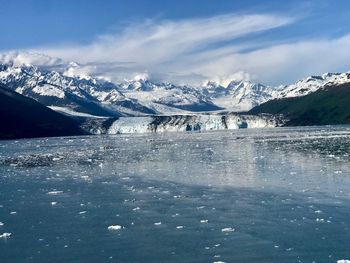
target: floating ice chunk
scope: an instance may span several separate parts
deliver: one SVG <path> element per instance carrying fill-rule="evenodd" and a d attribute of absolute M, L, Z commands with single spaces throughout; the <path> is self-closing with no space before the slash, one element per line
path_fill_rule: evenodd
<path fill-rule="evenodd" d="M 212 263 L 225 263 L 227 262 L 221 261 L 215 261 Z"/>
<path fill-rule="evenodd" d="M 122 177 L 123 180 L 127 180 L 132 179 L 130 177 L 126 176 L 127 177 Z"/>
<path fill-rule="evenodd" d="M 135 211 L 140 210 L 140 207 L 136 207 L 131 210 Z"/>
<path fill-rule="evenodd" d="M 183 226 L 176 226 L 176 229 L 183 229 L 185 227 Z"/>
<path fill-rule="evenodd" d="M 46 193 L 49 195 L 57 195 L 63 193 L 63 191 L 51 191 Z"/>
<path fill-rule="evenodd" d="M 231 232 L 235 231 L 235 229 L 230 227 L 225 228 L 221 229 L 222 232 Z"/>
<path fill-rule="evenodd" d="M 342 260 L 337 260 L 337 263 L 350 263 L 350 260 L 344 259 L 340 259 Z"/>
<path fill-rule="evenodd" d="M 200 220 L 200 223 L 208 223 L 208 219 L 202 219 L 204 220 Z"/>
<path fill-rule="evenodd" d="M 15 211 L 10 212 L 11 215 L 17 214 L 17 212 Z"/>
<path fill-rule="evenodd" d="M 87 213 L 87 211 L 80 211 L 79 214 L 83 214 Z"/>
<path fill-rule="evenodd" d="M 57 204 L 57 202 L 51 202 L 52 207 L 53 206 Z"/>
<path fill-rule="evenodd" d="M 162 224 L 161 222 L 155 222 L 154 225 L 158 226 Z"/>
<path fill-rule="evenodd" d="M 122 228 L 122 226 L 120 225 L 110 225 L 109 227 L 108 225 L 108 230 L 114 231 L 117 230 L 121 230 Z"/>
<path fill-rule="evenodd" d="M 3 226 L 5 224 L 2 222 L 0 222 L 0 226 Z"/>
<path fill-rule="evenodd" d="M 4 234 L 0 234 L 0 238 L 4 238 L 4 239 L 8 238 L 13 234 L 11 233 L 2 233 Z"/>

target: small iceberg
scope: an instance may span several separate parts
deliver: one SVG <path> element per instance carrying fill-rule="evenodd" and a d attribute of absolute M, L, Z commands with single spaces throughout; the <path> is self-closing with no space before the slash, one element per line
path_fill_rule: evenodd
<path fill-rule="evenodd" d="M 120 225 L 110 225 L 109 227 L 108 225 L 108 230 L 112 231 L 121 230 L 122 228 L 122 226 Z"/>
<path fill-rule="evenodd" d="M 64 192 L 62 191 L 51 191 L 46 193 L 49 195 L 56 195 L 61 194 Z"/>
<path fill-rule="evenodd" d="M 12 234 L 13 233 L 4 233 L 0 235 L 0 238 L 6 239 L 10 237 Z"/>
<path fill-rule="evenodd" d="M 235 229 L 230 227 L 225 228 L 221 229 L 222 232 L 231 232 L 235 231 Z"/>

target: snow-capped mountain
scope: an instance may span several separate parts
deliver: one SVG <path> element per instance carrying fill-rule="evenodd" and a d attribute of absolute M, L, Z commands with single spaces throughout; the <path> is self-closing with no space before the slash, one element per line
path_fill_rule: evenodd
<path fill-rule="evenodd" d="M 350 73 L 328 73 L 321 76 L 313 76 L 299 81 L 294 84 L 275 88 L 248 81 L 232 81 L 226 86 L 210 81 L 204 85 L 196 87 L 166 83 L 156 83 L 146 79 L 126 80 L 120 83 L 113 83 L 100 78 L 88 76 L 81 77 L 70 74 L 66 74 L 67 70 L 58 71 L 27 65 L 0 64 L 0 83 L 21 94 L 34 99 L 43 104 L 53 109 L 70 115 L 85 116 L 101 116 L 105 117 L 138 116 L 180 114 L 190 114 L 194 112 L 204 112 L 221 110 L 235 112 L 241 112 L 248 111 L 254 107 L 272 99 L 279 98 L 302 96 L 309 94 L 329 85 L 335 85 L 350 82 Z"/>
<path fill-rule="evenodd" d="M 13 66 L 1 64 L 0 69 L 0 83 L 21 94 L 32 98 L 53 109 L 67 114 L 76 112 L 76 115 L 81 115 L 81 113 L 99 116 L 137 116 L 157 114 L 167 114 L 174 113 L 185 114 L 190 112 L 209 111 L 213 111 L 226 109 L 228 104 L 216 104 L 215 99 L 219 102 L 220 98 L 213 93 L 213 90 L 208 90 L 202 87 L 179 86 L 168 83 L 154 83 L 148 80 L 143 79 L 126 81 L 116 84 L 103 80 L 91 77 L 82 78 L 78 77 L 66 76 L 62 72 L 52 71 L 32 66 Z M 227 100 L 232 100 L 234 105 L 234 88 L 232 84 L 227 90 Z M 229 110 L 245 110 L 245 108 L 240 108 L 243 94 L 236 101 L 240 101 L 240 105 Z M 253 101 L 253 106 L 257 103 Z"/>
<path fill-rule="evenodd" d="M 214 82 L 209 82 L 202 87 L 204 91 L 214 104 L 222 108 L 229 109 L 229 110 L 238 112 L 243 111 L 247 111 L 256 106 L 273 98 L 276 94 L 276 89 L 263 85 L 259 83 L 253 83 L 249 81 L 232 81 L 225 87 L 218 84 Z"/>
<path fill-rule="evenodd" d="M 206 111 L 221 110 L 222 108 L 214 104 L 203 92 L 203 90 L 187 86 L 178 86 L 168 83 L 164 83 L 156 84 L 149 81 L 140 79 L 140 80 L 129 81 L 120 84 L 120 91 L 127 97 L 138 101 L 149 108 L 159 113 L 172 113 L 176 112 L 179 113 L 189 111 Z"/>
<path fill-rule="evenodd" d="M 154 112 L 140 104 L 135 100 L 127 98 L 118 90 L 117 86 L 109 82 L 93 78 L 66 77 L 60 72 L 43 70 L 33 66 L 29 66 L 13 67 L 5 65 L 0 65 L 0 83 L 21 94 L 32 98 L 47 106 L 51 106 L 58 110 L 61 108 L 64 113 L 67 108 L 73 111 L 85 113 L 100 116 L 113 116 L 134 115 L 135 113 L 153 114 Z"/>
<path fill-rule="evenodd" d="M 304 79 L 300 80 L 293 84 L 285 86 L 279 87 L 275 98 L 280 98 L 295 97 L 304 96 L 314 92 L 321 88 L 331 85 L 338 85 L 350 82 L 350 72 L 346 73 L 326 73 L 321 76 L 311 76 Z"/>

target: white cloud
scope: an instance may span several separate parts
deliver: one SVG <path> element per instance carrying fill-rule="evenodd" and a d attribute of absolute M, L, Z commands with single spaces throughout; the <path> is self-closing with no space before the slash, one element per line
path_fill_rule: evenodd
<path fill-rule="evenodd" d="M 197 71 L 205 75 L 215 74 L 229 74 L 240 70 L 248 72 L 253 75 L 255 79 L 261 82 L 275 85 L 282 84 L 287 84 L 309 75 L 320 74 L 327 72 L 347 71 L 350 70 L 350 34 L 340 38 L 334 39 L 322 39 L 296 42 L 280 45 L 276 45 L 245 53 L 238 52 L 216 57 L 211 63 L 203 63 L 197 67 Z M 218 71 L 217 65 L 220 65 L 220 70 Z M 223 52 L 218 49 L 218 53 Z"/>
<path fill-rule="evenodd" d="M 47 66 L 47 67 L 56 66 L 60 65 L 64 63 L 61 59 L 38 53 L 32 52 L 24 52 L 13 51 L 1 54 L 0 55 L 0 63 L 9 64 L 11 64 L 15 66 L 28 65 Z"/>
<path fill-rule="evenodd" d="M 229 45 L 230 49 L 239 52 L 241 46 L 227 43 L 249 35 L 293 23 L 294 19 L 286 16 L 268 15 L 235 15 L 231 14 L 211 17 L 176 21 L 160 21 L 150 20 L 140 24 L 130 24 L 123 30 L 114 34 L 100 36 L 92 44 L 84 45 L 38 48 L 33 51 L 40 52 L 53 56 L 59 57 L 67 61 L 73 60 L 83 65 L 88 64 L 87 69 L 80 68 L 80 71 L 91 73 L 92 68 L 91 64 L 98 65 L 94 70 L 111 79 L 118 80 L 126 78 L 130 79 L 137 75 L 147 72 L 150 76 L 161 80 L 194 82 L 198 83 L 203 79 L 214 76 L 200 72 L 196 69 L 201 61 L 208 63 L 208 59 L 215 60 L 217 51 L 217 46 Z M 231 72 L 225 76 L 235 73 Z"/>
<path fill-rule="evenodd" d="M 111 34 L 101 36 L 91 43 L 86 45 L 75 45 L 36 48 L 29 51 L 61 58 L 66 61 L 76 61 L 80 65 L 74 65 L 65 71 L 67 75 L 84 75 L 95 74 L 116 81 L 120 81 L 124 79 L 149 78 L 164 81 L 171 81 L 179 83 L 199 84 L 206 80 L 213 80 L 226 85 L 231 79 L 255 80 L 265 83 L 275 85 L 292 82 L 307 75 L 318 74 L 328 71 L 341 71 L 350 69 L 350 35 L 335 39 L 324 39 L 302 40 L 295 42 L 289 42 L 284 39 L 278 39 L 280 44 L 273 44 L 260 43 L 254 39 L 254 34 L 264 34 L 265 31 L 295 23 L 296 19 L 288 16 L 263 14 L 253 15 L 242 15 L 232 14 L 211 17 L 173 21 L 167 21 L 149 20 L 139 24 L 130 24 L 121 31 Z M 12 53 L 12 56 L 0 55 L 0 61 L 13 60 L 17 63 L 29 63 L 52 66 L 63 64 L 62 60 L 45 56 L 36 55 L 32 57 L 25 53 Z M 240 41 L 241 37 L 250 36 L 244 41 Z"/>

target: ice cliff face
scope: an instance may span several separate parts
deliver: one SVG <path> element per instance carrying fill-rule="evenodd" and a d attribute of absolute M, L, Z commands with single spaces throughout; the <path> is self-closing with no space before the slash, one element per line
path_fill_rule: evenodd
<path fill-rule="evenodd" d="M 284 122 L 283 119 L 269 115 L 262 115 L 258 116 L 233 114 L 221 115 L 216 115 L 212 114 L 208 115 L 198 114 L 200 115 L 183 115 L 163 116 L 141 117 L 122 117 L 114 121 L 107 130 L 108 134 L 139 133 L 150 133 L 173 132 L 211 131 L 216 130 L 231 130 L 245 128 L 264 128 L 281 126 Z"/>

